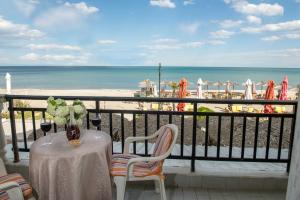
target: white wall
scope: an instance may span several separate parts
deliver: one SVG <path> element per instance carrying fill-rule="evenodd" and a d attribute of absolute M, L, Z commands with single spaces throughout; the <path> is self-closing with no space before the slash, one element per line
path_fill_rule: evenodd
<path fill-rule="evenodd" d="M 293 151 L 291 165 L 289 176 L 288 186 L 286 200 L 300 200 L 300 100 L 299 98 L 298 104 L 297 117 L 295 134 L 294 139 Z"/>

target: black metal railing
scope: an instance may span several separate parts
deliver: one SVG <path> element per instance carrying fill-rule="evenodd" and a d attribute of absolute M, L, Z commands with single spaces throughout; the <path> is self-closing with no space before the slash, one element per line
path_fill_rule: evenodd
<path fill-rule="evenodd" d="M 171 159 L 191 160 L 191 171 L 195 171 L 195 160 L 231 161 L 262 162 L 287 163 L 287 172 L 289 168 L 292 150 L 297 108 L 297 101 L 242 100 L 191 99 L 165 98 L 144 98 L 122 97 L 102 97 L 80 96 L 55 96 L 55 98 L 61 98 L 67 100 L 79 99 L 83 101 L 91 102 L 95 103 L 93 107 L 88 109 L 88 113 L 86 119 L 86 128 L 90 130 L 90 115 L 94 113 L 99 113 L 103 116 L 106 116 L 106 121 L 103 119 L 98 129 L 102 129 L 113 137 L 117 131 L 120 139 L 121 153 L 123 150 L 126 137 L 142 135 L 146 136 L 151 134 L 162 125 L 168 123 L 175 123 L 179 128 L 179 136 L 177 141 L 178 153 L 170 156 Z M 49 96 L 9 95 L 5 96 L 9 104 L 9 115 L 11 124 L 12 142 L 15 163 L 19 161 L 19 151 L 29 151 L 28 138 L 26 130 L 25 113 L 31 112 L 33 142 L 38 138 L 36 124 L 35 113 L 40 112 L 45 117 L 46 108 L 21 107 L 15 106 L 14 100 L 46 100 Z M 192 110 L 182 112 L 174 111 L 166 111 L 161 109 L 153 110 L 129 109 L 107 109 L 101 108 L 102 103 L 112 101 L 132 103 L 132 102 L 143 103 L 155 103 L 159 104 L 159 109 L 164 104 L 168 103 L 175 104 L 182 102 L 192 104 Z M 222 111 L 216 112 L 207 111 L 203 112 L 198 110 L 199 106 L 211 104 L 240 105 L 249 106 L 251 105 L 262 106 L 270 104 L 288 107 L 287 112 L 281 113 L 243 112 L 226 112 Z M 138 143 L 133 143 L 133 153 L 146 156 L 151 155 L 149 142 L 145 140 L 144 146 L 138 150 Z M 17 121 L 21 124 L 22 130 L 22 134 L 18 135 L 16 129 L 16 123 L 15 112 L 21 113 L 21 119 Z M 19 148 L 19 137 L 24 137 L 21 141 L 24 145 Z M 130 115 L 132 119 L 131 121 L 125 119 L 125 115 Z M 59 128 L 54 124 L 53 132 L 57 132 Z M 113 148 L 113 153 L 118 152 Z"/>

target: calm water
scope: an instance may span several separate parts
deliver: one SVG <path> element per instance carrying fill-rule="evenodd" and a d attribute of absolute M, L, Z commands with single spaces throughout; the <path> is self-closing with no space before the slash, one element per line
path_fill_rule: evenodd
<path fill-rule="evenodd" d="M 158 82 L 158 71 L 157 67 L 86 67 L 88 66 L 76 67 L 42 66 L 24 66 L 10 67 L 0 67 L 0 87 L 5 89 L 5 81 L 4 77 L 7 71 L 12 75 L 12 88 L 24 88 L 57 89 L 111 89 L 115 88 L 126 89 L 137 89 L 138 83 L 139 82 L 145 79 L 149 79 Z M 285 75 L 288 75 L 290 85 L 294 86 L 300 83 L 300 69 L 282 68 L 243 68 L 197 67 L 162 67 L 162 80 L 168 80 L 178 81 L 180 78 L 185 77 L 191 82 L 190 89 L 195 88 L 198 78 L 211 81 L 222 81 L 233 80 L 240 83 L 244 82 L 249 78 L 256 82 L 263 80 L 268 80 L 273 79 L 276 83 L 280 83 Z"/>

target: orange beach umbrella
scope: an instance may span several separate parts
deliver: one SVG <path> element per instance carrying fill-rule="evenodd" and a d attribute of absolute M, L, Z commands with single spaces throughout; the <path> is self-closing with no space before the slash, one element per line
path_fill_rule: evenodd
<path fill-rule="evenodd" d="M 265 98 L 267 100 L 274 100 L 274 90 L 275 82 L 273 80 L 269 80 L 271 81 L 268 81 L 268 86 L 266 91 Z M 273 109 L 272 105 L 265 105 L 264 108 L 264 113 L 273 113 L 274 111 L 274 107 Z"/>
<path fill-rule="evenodd" d="M 187 85 L 188 83 L 186 79 L 184 78 L 182 78 L 179 83 L 179 98 L 185 98 L 187 95 Z M 185 104 L 186 103 L 182 102 L 177 105 L 177 110 L 181 112 L 185 111 L 184 110 Z"/>
<path fill-rule="evenodd" d="M 287 91 L 288 93 L 288 78 L 286 75 L 283 81 L 282 81 L 280 93 L 279 98 L 279 100 L 288 100 Z"/>

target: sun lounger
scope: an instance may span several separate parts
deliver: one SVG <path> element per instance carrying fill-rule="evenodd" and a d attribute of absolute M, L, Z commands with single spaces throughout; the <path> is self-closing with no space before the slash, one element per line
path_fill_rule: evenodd
<path fill-rule="evenodd" d="M 241 105 L 232 105 L 231 107 L 231 111 L 234 112 L 241 112 L 243 109 Z"/>
<path fill-rule="evenodd" d="M 232 105 L 231 110 L 233 112 L 238 112 L 237 107 L 236 105 Z"/>
<path fill-rule="evenodd" d="M 157 103 L 152 103 L 151 106 L 151 110 L 159 110 L 159 104 Z"/>
<path fill-rule="evenodd" d="M 276 113 L 284 113 L 286 110 L 284 106 L 275 106 L 275 109 L 274 109 Z"/>
<path fill-rule="evenodd" d="M 240 112 L 244 109 L 243 108 L 240 104 L 238 107 L 237 105 L 237 111 Z"/>
<path fill-rule="evenodd" d="M 248 112 L 253 112 L 254 110 L 254 108 L 252 107 L 248 107 Z"/>

